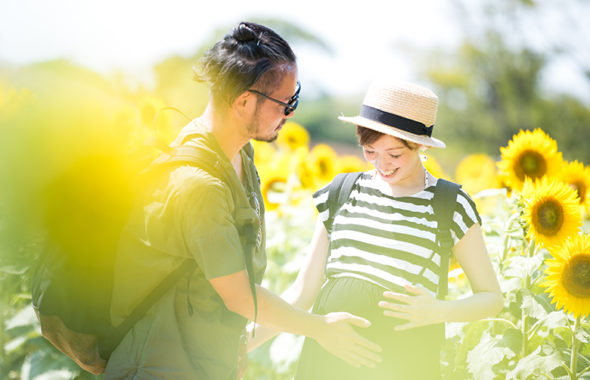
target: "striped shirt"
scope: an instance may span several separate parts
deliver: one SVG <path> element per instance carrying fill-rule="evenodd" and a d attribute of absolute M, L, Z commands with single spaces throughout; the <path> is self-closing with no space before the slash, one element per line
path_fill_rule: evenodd
<path fill-rule="evenodd" d="M 388 184 L 373 179 L 374 170 L 362 174 L 356 182 L 349 198 L 334 216 L 330 216 L 327 201 L 329 184 L 312 195 L 321 220 L 325 225 L 330 237 L 331 248 L 326 268 L 327 278 L 354 277 L 368 281 L 394 291 L 405 293 L 404 285 L 409 284 L 419 285 L 436 295 L 438 287 L 440 268 L 440 257 L 436 250 L 436 235 L 437 223 L 434 217 L 432 203 L 435 186 L 431 186 L 413 195 L 400 197 L 392 196 Z M 456 201 L 451 233 L 455 245 L 474 223 L 482 223 L 473 200 L 460 188 Z"/>

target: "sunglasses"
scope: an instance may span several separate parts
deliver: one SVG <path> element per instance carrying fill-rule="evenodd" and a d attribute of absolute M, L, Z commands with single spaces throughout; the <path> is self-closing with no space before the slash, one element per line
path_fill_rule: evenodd
<path fill-rule="evenodd" d="M 251 89 L 247 90 L 248 91 L 264 97 L 272 101 L 285 107 L 284 111 L 284 115 L 287 116 L 297 109 L 299 99 L 299 95 L 301 88 L 300 82 L 297 82 L 297 85 L 295 93 L 289 100 L 287 103 L 281 101 L 271 97 L 259 91 Z"/>

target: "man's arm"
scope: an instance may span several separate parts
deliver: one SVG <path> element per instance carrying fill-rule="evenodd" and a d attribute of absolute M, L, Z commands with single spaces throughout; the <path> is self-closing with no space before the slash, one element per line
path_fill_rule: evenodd
<path fill-rule="evenodd" d="M 278 330 L 307 336 L 314 339 L 328 351 L 355 367 L 365 366 L 374 368 L 374 363 L 380 362 L 380 357 L 375 353 L 381 350 L 379 346 L 364 338 L 353 330 L 352 325 L 359 327 L 368 327 L 370 322 L 362 318 L 346 313 L 332 313 L 325 315 L 312 314 L 291 305 L 277 295 L 257 285 L 258 312 L 257 323 Z M 249 319 L 254 319 L 254 304 L 249 285 L 247 272 L 243 270 L 229 275 L 210 279 L 211 284 L 220 296 L 228 309 Z"/>
<path fill-rule="evenodd" d="M 325 279 L 325 265 L 329 248 L 329 241 L 326 229 L 322 222 L 318 219 L 314 232 L 307 254 L 299 272 L 294 282 L 280 296 L 288 303 L 304 310 L 309 310 L 313 305 Z M 255 327 L 255 336 L 250 332 L 248 342 L 248 352 L 256 348 L 279 333 L 278 331 L 266 326 L 254 325 L 253 323 L 247 327 L 250 331 Z"/>

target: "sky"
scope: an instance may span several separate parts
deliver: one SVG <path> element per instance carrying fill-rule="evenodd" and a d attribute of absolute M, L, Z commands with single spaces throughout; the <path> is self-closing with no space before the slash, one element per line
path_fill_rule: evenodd
<path fill-rule="evenodd" d="M 383 72 L 409 80 L 416 80 L 416 65 L 402 47 L 453 49 L 463 38 L 450 1 L 426 0 L 366 0 L 351 2 L 332 2 L 316 0 L 260 1 L 214 0 L 169 0 L 163 1 L 141 0 L 0 0 L 0 63 L 23 64 L 51 59 L 65 58 L 105 74 L 123 70 L 130 83 L 151 84 L 153 65 L 171 55 L 189 56 L 220 27 L 231 28 L 237 21 L 253 18 L 276 18 L 292 22 L 322 39 L 335 50 L 332 55 L 308 46 L 293 45 L 298 58 L 299 76 L 304 88 L 312 91 L 320 89 L 341 95 L 364 92 L 373 77 Z M 590 88 L 578 86 L 580 75 L 570 60 L 549 67 L 546 77 L 548 85 L 590 99 Z M 560 29 L 557 23 L 546 27 Z M 574 0 L 565 0 L 565 3 L 572 4 Z M 526 26 L 521 33 L 528 32 Z"/>
<path fill-rule="evenodd" d="M 102 73 L 109 73 L 116 69 L 125 71 L 129 77 L 149 82 L 151 66 L 170 55 L 189 55 L 219 27 L 230 27 L 239 21 L 253 17 L 277 18 L 292 22 L 325 40 L 334 50 L 333 56 L 310 46 L 293 47 L 298 58 L 300 79 L 309 86 L 339 93 L 353 93 L 364 89 L 375 73 L 383 71 L 395 72 L 401 77 L 411 76 L 412 68 L 404 55 L 396 54 L 395 43 L 402 43 L 414 46 L 425 46 L 451 44 L 457 41 L 457 34 L 441 6 L 444 2 L 425 0 L 401 1 L 366 0 L 347 6 L 334 2 L 305 0 L 275 1 L 211 1 L 169 0 L 165 1 L 115 0 L 90 1 L 86 0 L 2 0 L 0 7 L 0 61 L 16 64 L 21 64 L 57 58 L 66 58 Z"/>

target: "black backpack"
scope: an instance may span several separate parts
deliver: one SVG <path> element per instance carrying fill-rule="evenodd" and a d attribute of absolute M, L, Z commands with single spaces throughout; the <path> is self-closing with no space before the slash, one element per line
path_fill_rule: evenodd
<path fill-rule="evenodd" d="M 112 352 L 136 322 L 140 320 L 153 304 L 159 299 L 184 276 L 193 271 L 197 264 L 193 259 L 187 259 L 158 283 L 153 285 L 153 289 L 146 298 L 142 300 L 129 316 L 119 326 L 113 326 L 110 321 L 110 309 L 114 266 L 120 233 L 127 218 L 120 218 L 109 223 L 108 232 L 100 231 L 101 235 L 84 249 L 67 247 L 54 241 L 47 241 L 44 253 L 37 264 L 32 283 L 32 301 L 35 312 L 40 322 L 42 335 L 62 352 L 73 360 L 83 369 L 94 374 L 102 374 Z M 252 251 L 256 243 L 255 226 L 259 218 L 252 210 L 244 192 L 234 191 L 234 201 L 237 207 L 234 214 L 246 258 L 246 264 L 255 305 L 257 309 L 254 287 L 255 283 L 252 267 Z M 159 170 L 169 170 L 175 166 L 186 164 L 198 166 L 210 172 L 212 163 L 201 155 L 197 149 L 187 146 L 180 146 L 160 156 L 141 177 L 147 178 Z M 121 215 L 131 211 L 130 205 Z M 231 179 L 223 178 L 227 184 Z"/>
<path fill-rule="evenodd" d="M 438 291 L 437 298 L 444 299 L 448 292 L 448 277 L 449 263 L 452 253 L 453 242 L 450 229 L 451 229 L 452 221 L 457 194 L 461 186 L 455 183 L 439 178 L 436 185 L 433 200 L 433 208 L 435 217 L 438 223 L 438 229 L 436 235 L 438 250 L 441 260 Z M 330 218 L 334 217 L 336 213 L 349 197 L 355 183 L 363 172 L 339 173 L 329 185 L 328 204 Z"/>

